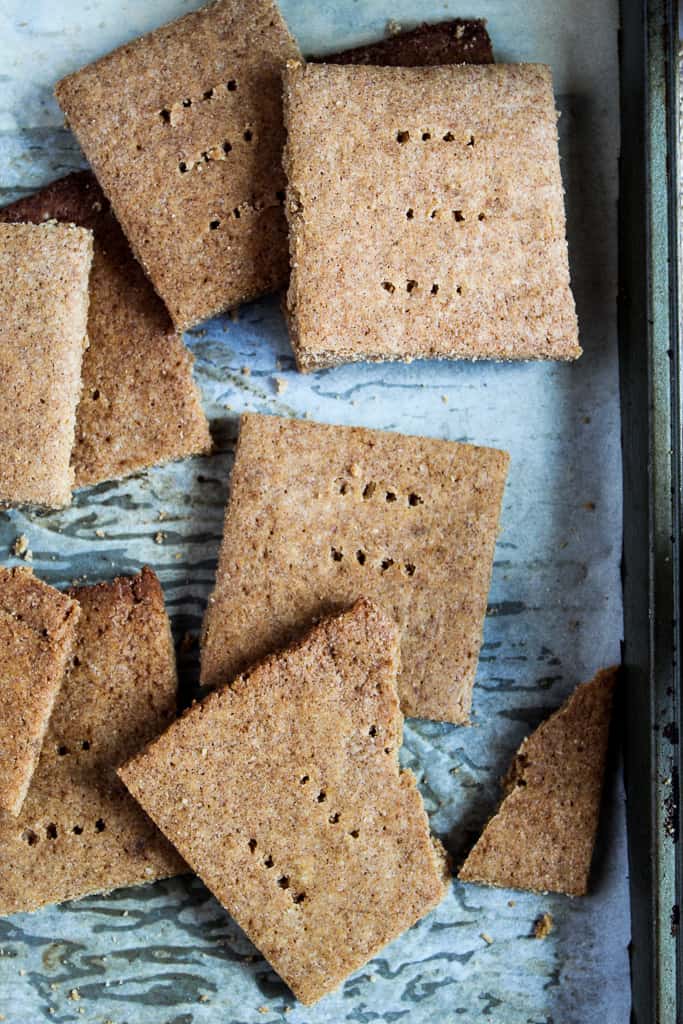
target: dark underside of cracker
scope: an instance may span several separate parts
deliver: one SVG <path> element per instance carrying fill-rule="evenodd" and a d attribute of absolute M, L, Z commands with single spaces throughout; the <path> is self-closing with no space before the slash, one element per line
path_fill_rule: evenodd
<path fill-rule="evenodd" d="M 308 57 L 308 62 L 319 63 L 414 67 L 464 63 L 477 64 L 493 63 L 494 59 L 491 41 L 484 21 L 480 19 L 457 19 L 435 23 L 423 23 L 411 29 L 401 30 L 378 42 L 352 48 L 337 53 Z"/>

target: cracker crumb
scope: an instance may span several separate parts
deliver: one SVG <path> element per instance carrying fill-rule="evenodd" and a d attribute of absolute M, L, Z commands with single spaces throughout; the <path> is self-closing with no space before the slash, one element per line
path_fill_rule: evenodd
<path fill-rule="evenodd" d="M 77 1001 L 81 999 L 81 996 L 77 988 L 73 988 L 69 993 L 69 998 L 74 1001 Z"/>
<path fill-rule="evenodd" d="M 25 976 L 26 972 L 26 970 L 22 968 L 18 972 L 20 976 Z"/>
<path fill-rule="evenodd" d="M 533 934 L 536 939 L 545 939 L 552 931 L 554 927 L 554 920 L 552 916 L 549 912 L 544 912 L 535 920 L 533 928 Z"/>
<path fill-rule="evenodd" d="M 235 309 L 230 310 L 229 315 L 232 322 L 238 322 L 240 318 L 239 311 L 236 307 Z"/>
<path fill-rule="evenodd" d="M 448 404 L 449 398 L 448 400 L 448 395 L 444 394 L 441 395 L 441 400 L 443 404 Z"/>
<path fill-rule="evenodd" d="M 157 518 L 159 521 L 163 521 L 167 518 L 166 515 L 165 511 L 161 510 L 158 513 Z"/>
<path fill-rule="evenodd" d="M 257 1008 L 257 1012 L 261 1014 L 265 1014 L 268 1013 L 268 1009 L 266 1006 L 262 1005 Z"/>
<path fill-rule="evenodd" d="M 246 366 L 242 366 L 241 371 L 242 375 L 248 377 L 251 375 L 251 371 L 250 367 Z"/>
<path fill-rule="evenodd" d="M 96 529 L 95 532 L 96 537 L 100 538 L 104 538 L 105 534 L 104 530 L 100 529 Z"/>
<path fill-rule="evenodd" d="M 15 539 L 11 548 L 11 553 L 16 557 L 20 557 L 25 555 L 29 548 L 29 542 L 27 536 L 24 534 L 20 534 Z"/>
<path fill-rule="evenodd" d="M 394 19 L 387 20 L 386 28 L 386 32 L 388 36 L 394 36 L 399 34 L 403 31 L 402 26 L 398 21 Z"/>
<path fill-rule="evenodd" d="M 198 1001 L 204 1003 L 208 1003 L 210 1000 L 208 995 L 203 993 L 198 996 Z"/>
<path fill-rule="evenodd" d="M 277 394 L 282 394 L 286 391 L 288 386 L 288 382 L 284 378 L 278 377 L 274 377 L 274 381 Z"/>
<path fill-rule="evenodd" d="M 513 907 L 516 905 L 516 901 L 514 899 L 510 899 L 509 901 L 508 899 L 508 906 L 512 908 Z"/>
<path fill-rule="evenodd" d="M 492 945 L 494 940 L 487 933 L 483 932 L 481 933 L 480 934 L 480 938 L 488 945 Z"/>
<path fill-rule="evenodd" d="M 162 531 L 158 531 L 154 537 L 154 542 L 159 545 L 163 544 L 166 538 L 166 534 Z"/>

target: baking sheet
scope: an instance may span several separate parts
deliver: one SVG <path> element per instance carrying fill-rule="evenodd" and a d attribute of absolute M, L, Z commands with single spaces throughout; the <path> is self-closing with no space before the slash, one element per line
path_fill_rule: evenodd
<path fill-rule="evenodd" d="M 276 298 L 253 304 L 187 334 L 219 452 L 78 493 L 70 511 L 45 515 L 0 512 L 0 560 L 13 565 L 10 548 L 19 533 L 28 535 L 35 571 L 53 584 L 104 579 L 151 564 L 161 576 L 177 639 L 198 628 L 213 581 L 238 413 L 246 409 L 382 428 L 506 447 L 512 457 L 470 729 L 410 720 L 406 726 L 403 759 L 417 774 L 433 827 L 456 857 L 470 842 L 497 802 L 497 781 L 519 741 L 585 677 L 619 659 L 622 624 L 620 574 L 622 504 L 616 332 L 616 211 L 618 136 L 617 3 L 481 0 L 467 8 L 405 0 L 282 0 L 282 9 L 304 52 L 322 52 L 381 36 L 388 18 L 404 22 L 471 14 L 487 16 L 497 59 L 543 61 L 552 64 L 558 103 L 572 270 L 585 354 L 576 365 L 415 364 L 346 367 L 305 377 L 297 374 Z M 612 764 L 590 897 L 575 900 L 483 889 L 454 882 L 445 903 L 316 1007 L 303 1009 L 198 881 L 183 879 L 114 893 L 0 921 L 0 1012 L 10 1024 L 47 1020 L 154 1024 L 379 1021 L 524 1024 L 625 1023 L 629 1014 L 628 895 L 623 796 L 618 767 Z M 176 0 L 25 2 L 5 0 L 0 9 L 0 201 L 8 202 L 84 163 L 50 95 L 55 79 L 115 45 L 196 6 Z M 180 660 L 185 698 L 197 680 L 196 647 Z M 556 926 L 545 941 L 532 938 L 533 920 L 547 910 Z"/>

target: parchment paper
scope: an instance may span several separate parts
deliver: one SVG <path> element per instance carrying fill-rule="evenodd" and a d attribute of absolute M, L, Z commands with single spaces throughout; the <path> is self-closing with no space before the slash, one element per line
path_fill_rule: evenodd
<path fill-rule="evenodd" d="M 45 515 L 0 513 L 0 561 L 13 565 L 10 548 L 17 534 L 27 534 L 37 574 L 59 586 L 77 578 L 95 581 L 151 564 L 162 579 L 177 638 L 198 629 L 213 580 L 238 412 L 248 409 L 504 446 L 512 457 L 470 729 L 412 721 L 406 726 L 403 761 L 416 771 L 434 828 L 457 858 L 497 804 L 497 781 L 522 737 L 594 670 L 618 660 L 622 625 L 619 567 L 621 544 L 621 477 L 616 335 L 616 214 L 618 137 L 617 2 L 479 0 L 464 7 L 406 0 L 283 0 L 283 12 L 305 52 L 320 52 L 379 37 L 389 18 L 406 23 L 458 15 L 486 15 L 498 60 L 548 62 L 553 68 L 559 110 L 573 280 L 585 353 L 577 365 L 412 364 L 342 368 L 306 377 L 297 374 L 275 297 L 204 325 L 187 336 L 220 452 L 78 493 L 70 511 Z M 404 1021 L 413 1024 L 489 1021 L 504 1024 L 626 1024 L 630 1002 L 627 950 L 629 927 L 623 795 L 616 762 L 610 773 L 590 896 L 581 900 L 491 890 L 454 883 L 443 905 L 312 1010 L 300 1006 L 198 880 L 181 879 L 0 920 L 0 1012 L 10 1024 L 88 1021 L 121 1024 L 240 1024 Z M 7 202 L 85 163 L 51 96 L 53 81 L 118 44 L 200 4 L 171 0 L 5 1 L 0 7 L 0 200 Z M 184 700 L 196 681 L 196 648 L 180 660 Z M 532 921 L 547 910 L 556 924 L 546 940 L 532 938 Z M 276 377 L 287 381 L 286 392 L 278 394 Z"/>

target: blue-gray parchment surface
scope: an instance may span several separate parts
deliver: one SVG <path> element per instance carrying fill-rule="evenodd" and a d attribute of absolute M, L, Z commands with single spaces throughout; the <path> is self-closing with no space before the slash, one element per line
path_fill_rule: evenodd
<path fill-rule="evenodd" d="M 0 561 L 13 565 L 10 549 L 17 534 L 27 534 L 37 574 L 59 586 L 77 578 L 91 582 L 151 564 L 161 576 L 176 636 L 198 629 L 214 575 L 238 413 L 246 409 L 396 430 L 505 447 L 512 457 L 470 729 L 415 721 L 407 722 L 403 760 L 416 771 L 433 827 L 457 857 L 497 803 L 497 781 L 522 737 L 580 681 L 619 658 L 622 619 L 619 571 L 622 505 L 616 333 L 616 206 L 618 138 L 617 1 L 478 0 L 463 8 L 428 0 L 283 0 L 283 11 L 304 52 L 322 52 L 380 36 L 389 17 L 405 23 L 465 14 L 486 15 L 498 60 L 549 62 L 553 69 L 558 102 L 573 281 L 585 354 L 576 365 L 436 364 L 353 366 L 308 376 L 297 375 L 276 297 L 246 307 L 187 334 L 219 452 L 78 493 L 69 511 L 46 515 L 0 513 Z M 370 1022 L 538 1024 L 626 1024 L 630 1002 L 627 950 L 629 931 L 623 795 L 617 769 L 611 768 L 590 897 L 575 900 L 466 887 L 454 881 L 443 905 L 313 1009 L 302 1008 L 198 881 L 183 879 L 114 893 L 0 921 L 0 1013 L 9 1024 L 79 1021 L 121 1024 L 233 1024 Z M 85 163 L 51 95 L 55 80 L 114 46 L 200 4 L 193 0 L 4 0 L 0 7 L 0 200 L 10 201 Z M 532 937 L 532 921 L 545 910 L 553 915 L 556 929 L 543 942 Z M 185 698 L 196 678 L 196 649 L 180 660 Z"/>

